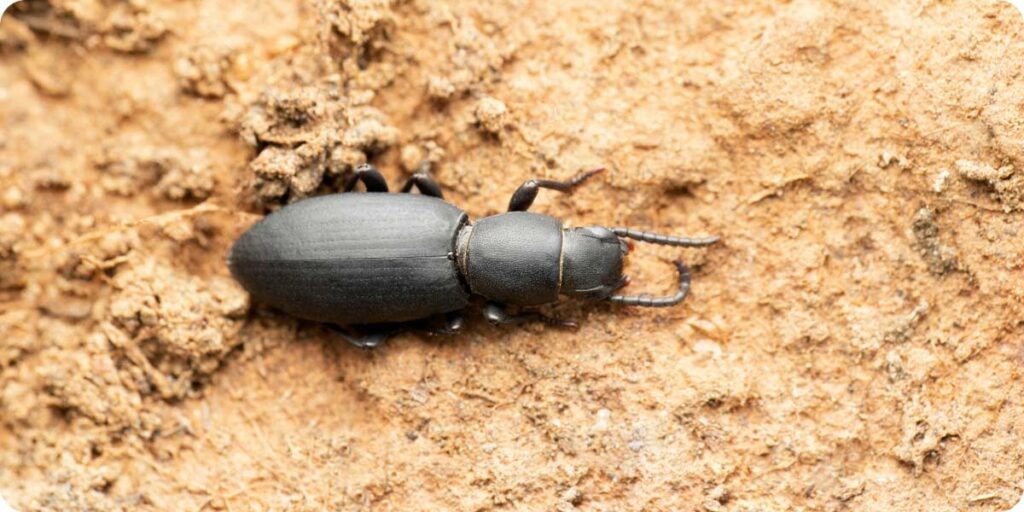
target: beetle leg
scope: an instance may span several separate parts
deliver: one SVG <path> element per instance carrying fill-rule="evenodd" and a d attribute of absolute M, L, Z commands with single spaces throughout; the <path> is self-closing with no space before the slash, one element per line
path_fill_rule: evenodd
<path fill-rule="evenodd" d="M 437 327 L 428 323 L 424 323 L 418 328 L 431 335 L 452 335 L 460 332 L 464 325 L 464 317 L 462 311 L 457 311 L 445 314 L 445 325 L 442 327 Z"/>
<path fill-rule="evenodd" d="M 449 313 L 446 317 L 446 325 L 441 334 L 453 334 L 461 331 L 464 325 L 464 317 L 461 311 L 459 312 Z"/>
<path fill-rule="evenodd" d="M 421 171 L 412 175 L 405 183 L 401 190 L 402 193 L 408 193 L 415 186 L 422 195 L 443 199 L 443 193 L 441 188 L 431 176 L 425 172 Z"/>
<path fill-rule="evenodd" d="M 484 317 L 491 323 L 495 325 L 516 325 L 529 322 L 538 321 L 556 326 L 574 329 L 579 327 L 575 322 L 562 320 L 544 315 L 534 312 L 515 315 L 509 314 L 500 304 L 493 302 L 488 302 L 484 309 Z"/>
<path fill-rule="evenodd" d="M 567 181 L 562 181 L 531 179 L 525 182 L 515 191 L 510 200 L 509 204 L 508 211 L 527 211 L 532 204 L 536 197 L 540 188 L 546 188 L 559 191 L 565 193 L 569 193 L 576 187 L 594 175 L 599 173 L 605 170 L 602 166 L 591 170 L 582 172 Z"/>
<path fill-rule="evenodd" d="M 367 192 L 388 192 L 389 190 L 386 180 L 377 168 L 369 164 L 362 164 L 356 168 L 353 174 L 346 183 L 344 188 L 344 192 L 348 192 L 352 191 L 358 182 L 363 182 Z"/>
<path fill-rule="evenodd" d="M 385 330 L 361 336 L 356 336 L 348 333 L 336 325 L 330 324 L 326 324 L 327 328 L 337 335 L 341 337 L 357 348 L 366 349 L 372 349 L 380 345 L 390 337 L 398 332 L 395 329 Z"/>
<path fill-rule="evenodd" d="M 512 315 L 507 312 L 502 305 L 494 302 L 488 302 L 484 309 L 484 317 L 491 323 L 496 325 L 519 324 L 537 320 L 539 315 L 535 313 Z"/>

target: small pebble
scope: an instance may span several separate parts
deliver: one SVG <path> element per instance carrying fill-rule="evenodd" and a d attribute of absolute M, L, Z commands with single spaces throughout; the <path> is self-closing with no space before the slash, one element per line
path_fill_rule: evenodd
<path fill-rule="evenodd" d="M 583 493 L 579 489 L 575 487 L 570 487 L 564 491 L 560 497 L 562 501 L 569 503 L 573 505 L 579 505 L 582 501 L 583 497 Z"/>
<path fill-rule="evenodd" d="M 419 146 L 414 144 L 407 144 L 402 147 L 400 153 L 400 159 L 402 167 L 406 172 L 412 173 L 418 171 L 420 167 L 424 162 L 425 156 L 423 149 Z"/>
<path fill-rule="evenodd" d="M 474 110 L 474 114 L 477 122 L 483 131 L 494 134 L 499 133 L 508 123 L 507 117 L 508 113 L 507 106 L 502 101 L 492 97 L 483 97 L 477 104 Z"/>
<path fill-rule="evenodd" d="M 936 177 L 932 184 L 932 189 L 934 193 L 940 194 L 944 192 L 948 187 L 948 180 L 950 176 L 950 171 L 947 169 L 943 169 Z"/>
<path fill-rule="evenodd" d="M 20 208 L 25 206 L 27 203 L 24 193 L 16 186 L 12 186 L 5 191 L 2 196 L 2 204 L 5 209 L 11 210 Z"/>
<path fill-rule="evenodd" d="M 702 338 L 693 343 L 693 352 L 697 354 L 705 355 L 713 357 L 719 357 L 722 353 L 722 349 L 719 344 L 711 340 L 704 338 Z"/>

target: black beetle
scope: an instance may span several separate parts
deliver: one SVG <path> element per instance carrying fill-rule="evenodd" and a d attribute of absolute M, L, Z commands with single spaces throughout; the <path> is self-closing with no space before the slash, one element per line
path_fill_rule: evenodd
<path fill-rule="evenodd" d="M 696 247 L 715 243 L 719 238 L 681 238 L 622 228 L 587 227 L 565 229 L 560 220 L 547 215 L 527 212 L 541 187 L 567 193 L 603 168 L 580 173 L 569 181 L 529 180 L 517 189 L 510 200 L 508 212 L 470 222 L 466 213 L 444 200 L 440 187 L 425 173 L 416 173 L 404 184 L 401 194 L 387 194 L 387 183 L 375 167 L 362 164 L 343 187 L 348 192 L 362 181 L 368 193 L 341 193 L 306 199 L 284 207 L 255 224 L 236 241 L 228 257 L 229 270 L 254 298 L 300 318 L 327 323 L 354 345 L 370 349 L 401 329 L 423 327 L 436 315 L 447 315 L 446 325 L 434 332 L 453 332 L 462 327 L 462 313 L 472 293 L 489 299 L 484 314 L 490 322 L 502 324 L 538 320 L 561 325 L 574 325 L 535 313 L 510 315 L 503 305 L 536 306 L 554 302 L 560 295 L 589 300 L 606 300 L 620 304 L 653 307 L 672 306 L 684 300 L 690 285 L 690 270 L 678 260 L 679 289 L 674 295 L 665 297 L 615 295 L 629 280 L 622 275 L 623 259 L 629 248 L 626 238 L 669 246 Z M 372 332 L 356 337 L 337 328 L 350 325 L 365 325 Z M 421 194 L 410 194 L 414 186 Z"/>

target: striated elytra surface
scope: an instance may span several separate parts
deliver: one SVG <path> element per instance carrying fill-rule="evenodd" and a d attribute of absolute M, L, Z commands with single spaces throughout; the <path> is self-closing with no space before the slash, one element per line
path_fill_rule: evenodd
<path fill-rule="evenodd" d="M 311 198 L 288 206 L 257 223 L 236 242 L 229 256 L 230 271 L 258 301 L 271 305 L 299 318 L 338 324 L 360 324 L 411 320 L 460 309 L 467 304 L 468 294 L 460 284 L 455 261 L 450 258 L 458 229 L 467 219 L 465 213 L 443 200 L 412 194 L 347 193 Z"/>

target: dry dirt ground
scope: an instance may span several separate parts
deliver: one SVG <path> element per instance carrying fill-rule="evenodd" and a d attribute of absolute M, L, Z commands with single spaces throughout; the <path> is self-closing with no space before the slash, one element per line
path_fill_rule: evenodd
<path fill-rule="evenodd" d="M 1024 20 L 1008 3 L 981 1 L 848 2 L 448 0 L 171 1 L 31 0 L 15 5 L 0 24 L 0 489 L 19 510 L 974 510 L 1007 510 L 1024 491 L 1024 287 Z M 223 260 L 234 237 L 262 215 L 299 198 L 330 192 L 366 159 L 380 166 L 394 184 L 425 165 L 447 190 L 448 198 L 476 217 L 500 212 L 516 185 L 533 176 L 560 178 L 602 164 L 610 170 L 571 197 L 543 193 L 536 207 L 575 224 L 625 225 L 681 234 L 720 234 L 724 242 L 706 251 L 642 247 L 630 257 L 631 290 L 661 292 L 672 286 L 671 260 L 681 253 L 695 268 L 693 295 L 682 305 L 665 311 L 564 303 L 554 311 L 581 324 L 577 332 L 537 326 L 498 329 L 475 317 L 459 337 L 401 336 L 375 352 L 352 349 L 319 325 L 296 321 L 251 301 L 228 274 Z"/>

